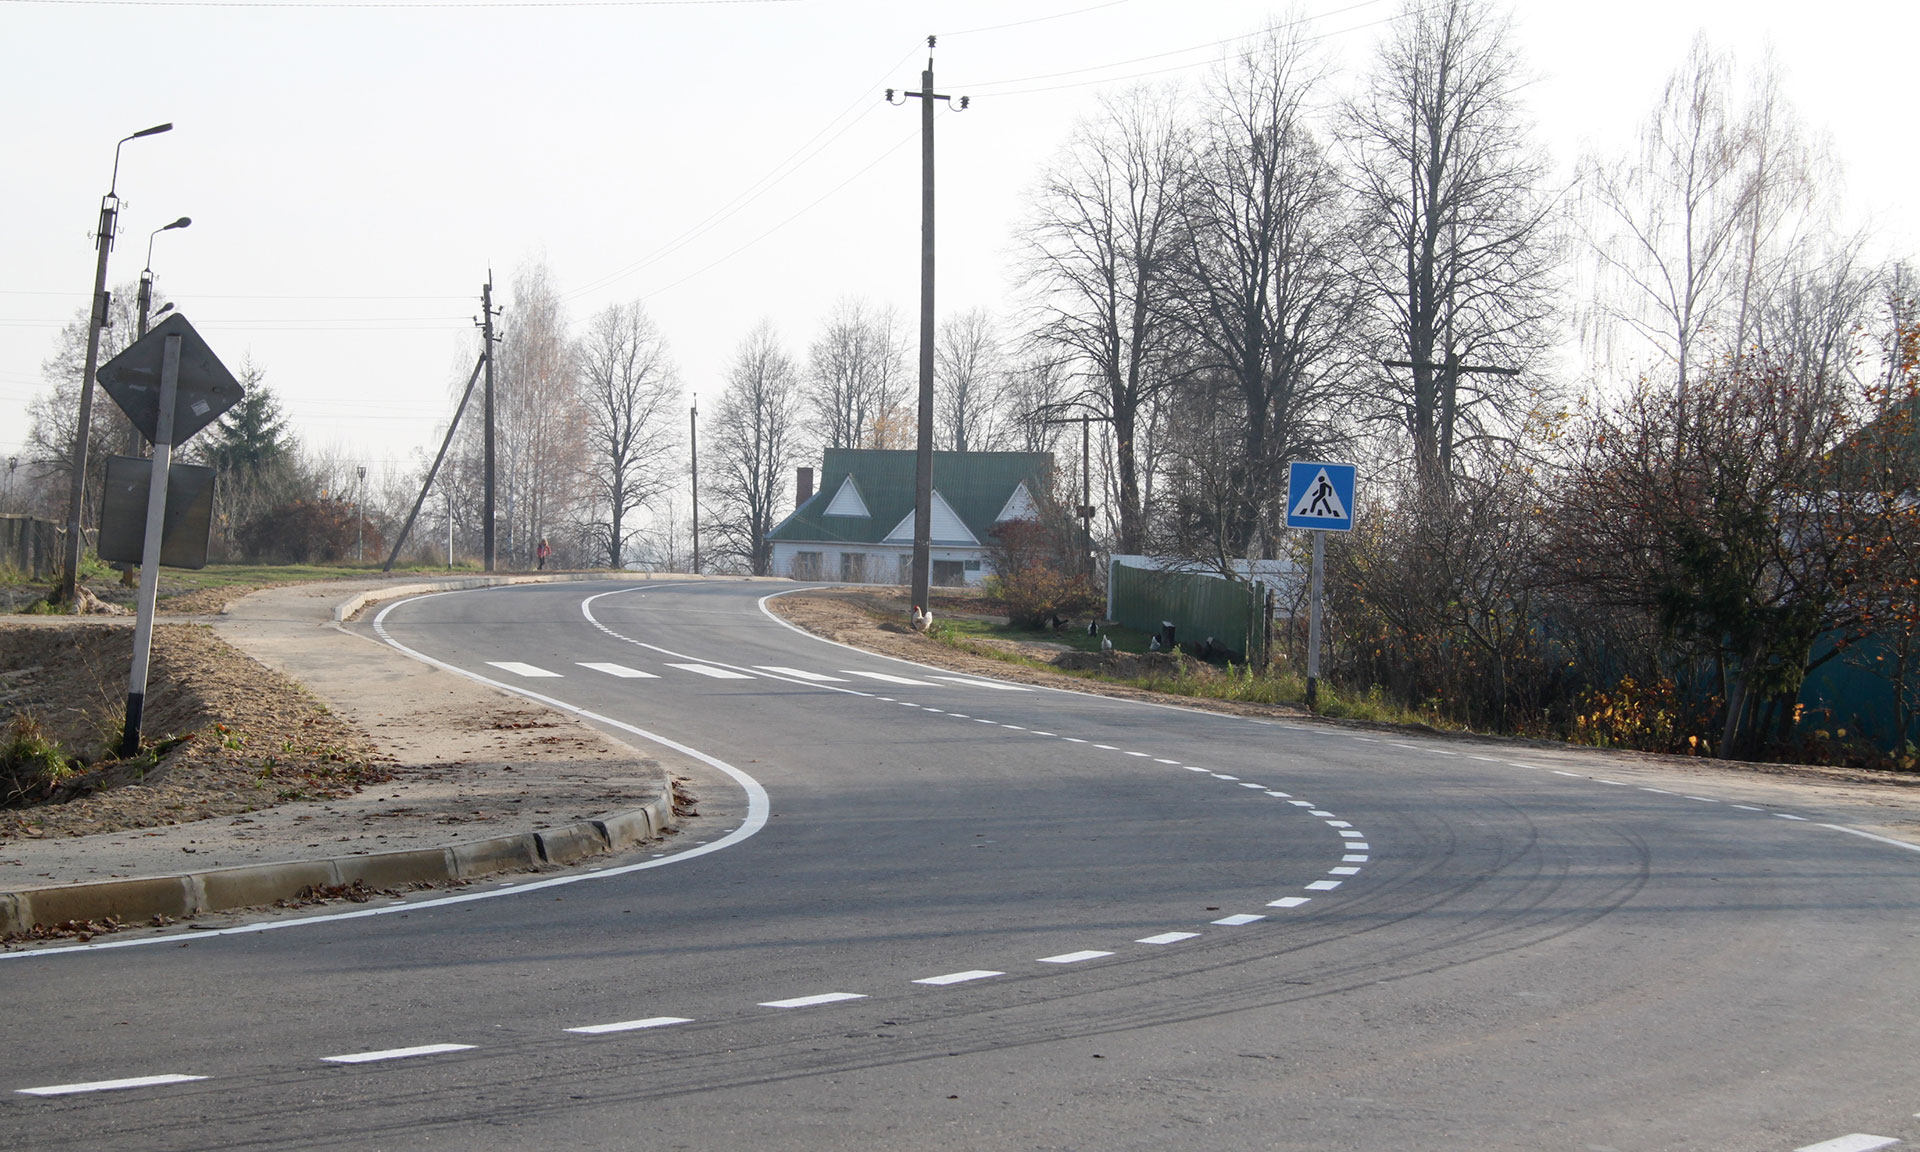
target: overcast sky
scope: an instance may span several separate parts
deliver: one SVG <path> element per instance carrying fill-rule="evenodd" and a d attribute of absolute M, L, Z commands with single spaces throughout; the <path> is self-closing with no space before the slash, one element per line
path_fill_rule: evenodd
<path fill-rule="evenodd" d="M 154 242 L 156 280 L 231 367 L 251 356 L 281 399 L 303 441 L 380 468 L 434 446 L 477 348 L 471 324 L 489 266 L 505 306 L 516 266 L 544 259 L 575 323 L 611 303 L 641 298 L 668 337 L 688 388 L 713 397 L 737 340 L 768 317 L 798 355 L 835 299 L 856 294 L 918 314 L 918 108 L 886 106 L 883 88 L 916 88 L 933 32 L 939 91 L 973 96 L 973 108 L 939 119 L 940 313 L 1008 302 L 1011 239 L 1035 173 L 1101 92 L 1145 81 L 1197 82 L 1212 61 L 1269 18 L 1307 17 L 1332 65 L 1329 97 L 1355 83 L 1398 0 L 1309 0 L 1295 10 L 1261 0 L 791 0 L 665 3 L 179 3 L 0 0 L 0 139 L 0 455 L 17 453 L 57 330 L 85 303 L 94 265 L 90 238 L 119 137 L 170 119 L 174 132 L 125 144 L 118 181 L 125 208 L 109 281 L 136 278 L 153 228 L 186 214 L 195 222 Z M 1721 0 L 1518 0 L 1516 46 L 1539 79 L 1526 92 L 1542 141 L 1565 174 L 1583 149 L 1623 150 L 1698 30 L 1752 62 L 1773 50 L 1794 105 L 1844 159 L 1855 223 L 1872 223 L 1886 252 L 1915 253 L 1911 50 L 1920 40 L 1920 6 L 1907 2 Z"/>

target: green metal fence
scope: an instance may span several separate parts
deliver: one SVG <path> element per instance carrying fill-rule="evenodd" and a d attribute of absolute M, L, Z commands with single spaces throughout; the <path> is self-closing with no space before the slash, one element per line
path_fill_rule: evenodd
<path fill-rule="evenodd" d="M 1162 571 L 1114 564 L 1110 567 L 1111 613 L 1114 622 L 1142 631 L 1158 633 L 1164 621 L 1174 623 L 1180 644 L 1203 643 L 1209 637 L 1241 659 L 1263 659 L 1265 640 L 1265 583 L 1246 583 L 1203 574 Z"/>

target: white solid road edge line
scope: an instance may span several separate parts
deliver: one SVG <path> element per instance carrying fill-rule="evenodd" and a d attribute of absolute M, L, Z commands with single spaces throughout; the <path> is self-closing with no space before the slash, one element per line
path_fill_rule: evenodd
<path fill-rule="evenodd" d="M 1887 1148 L 1900 1143 L 1899 1139 L 1861 1133 L 1855 1133 L 1799 1148 L 1793 1152 L 1873 1152 L 1878 1149 Z"/>
<path fill-rule="evenodd" d="M 475 1045 L 443 1043 L 385 1050 L 347 1054 L 322 1058 L 324 1062 L 348 1064 L 368 1063 L 469 1050 Z"/>
<path fill-rule="evenodd" d="M 18 1089 L 17 1093 L 43 1097 L 173 1084 L 205 1080 L 206 1076 L 175 1074 L 164 1074 L 150 1076 L 91 1082 L 86 1082 Z"/>
<path fill-rule="evenodd" d="M 1823 824 L 1819 826 L 1916 852 L 1920 852 L 1920 845 L 1867 832 L 1854 828 L 1833 824 Z"/>

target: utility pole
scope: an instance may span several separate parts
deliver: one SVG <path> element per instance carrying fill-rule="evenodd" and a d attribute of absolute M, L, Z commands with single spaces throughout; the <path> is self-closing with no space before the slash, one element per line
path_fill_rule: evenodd
<path fill-rule="evenodd" d="M 920 98 L 923 151 L 921 327 L 917 437 L 915 519 L 911 568 L 912 603 L 930 611 L 930 530 L 932 485 L 935 336 L 935 246 L 934 101 L 953 98 L 935 92 L 932 53 L 937 38 L 927 37 L 929 56 L 920 91 L 904 93 L 902 100 L 894 100 L 894 89 L 885 90 L 888 104 L 904 103 L 905 98 Z M 962 96 L 956 108 L 967 109 L 969 98 Z"/>
<path fill-rule="evenodd" d="M 700 571 L 699 540 L 697 439 L 697 393 L 695 393 L 690 413 L 691 483 L 692 527 L 692 573 L 697 575 Z"/>
<path fill-rule="evenodd" d="M 58 595 L 76 614 L 79 609 L 77 579 L 83 545 L 81 529 L 94 377 L 98 362 L 100 332 L 110 319 L 106 280 L 109 255 L 113 244 L 120 202 L 117 197 L 117 170 L 120 146 L 130 140 L 172 131 L 171 121 L 135 133 L 116 142 L 114 166 L 109 192 L 102 198 L 96 241 L 98 253 L 74 442 L 71 451 L 71 473 L 63 574 Z"/>
<path fill-rule="evenodd" d="M 1481 365 L 1466 365 L 1458 362 L 1457 354 L 1449 346 L 1444 362 L 1384 360 L 1380 362 L 1385 367 L 1415 371 L 1417 380 L 1419 372 L 1440 372 L 1442 382 L 1440 419 L 1449 436 L 1454 423 L 1456 413 L 1454 405 L 1454 382 L 1462 375 L 1481 374 L 1514 377 L 1521 375 L 1521 369 Z M 1436 453 L 1446 450 L 1444 445 L 1436 445 Z"/>
<path fill-rule="evenodd" d="M 483 525 L 483 570 L 488 573 L 495 572 L 495 391 L 493 350 L 496 339 L 493 330 L 493 318 L 498 314 L 491 304 L 491 270 L 483 287 L 481 326 L 483 333 L 484 400 Z"/>
<path fill-rule="evenodd" d="M 1089 410 L 1078 416 L 1059 418 L 1043 418 L 1045 424 L 1081 423 L 1082 427 L 1082 459 L 1081 463 L 1082 499 L 1075 513 L 1082 520 L 1085 555 L 1089 578 L 1097 578 L 1093 560 L 1094 552 L 1091 528 L 1096 509 L 1091 502 L 1090 477 L 1090 424 L 1095 421 L 1113 423 L 1112 417 L 1097 415 Z M 1070 405 L 1086 406 L 1084 401 L 1067 401 L 1042 406 L 1036 413 Z"/>

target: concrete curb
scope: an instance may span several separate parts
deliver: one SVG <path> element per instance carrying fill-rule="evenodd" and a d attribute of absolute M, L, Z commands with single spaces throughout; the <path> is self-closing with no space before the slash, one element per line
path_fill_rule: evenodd
<path fill-rule="evenodd" d="M 128 926 L 160 916 L 175 918 L 266 904 L 297 897 L 303 889 L 361 884 L 374 888 L 462 880 L 502 872 L 568 864 L 629 849 L 674 827 L 670 791 L 638 808 L 578 824 L 434 848 L 253 865 L 180 874 L 0 892 L 0 937 L 22 935 L 39 925 L 113 917 Z"/>

